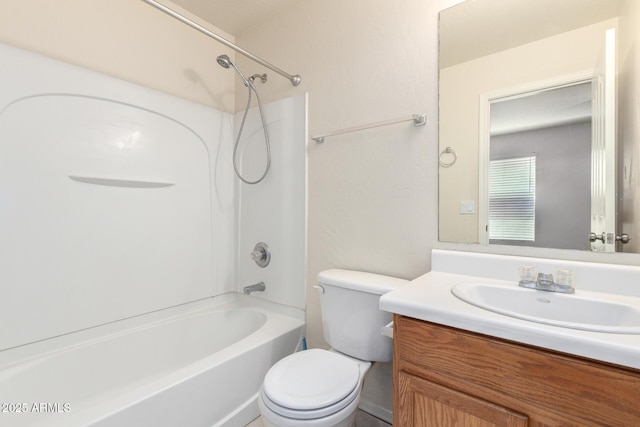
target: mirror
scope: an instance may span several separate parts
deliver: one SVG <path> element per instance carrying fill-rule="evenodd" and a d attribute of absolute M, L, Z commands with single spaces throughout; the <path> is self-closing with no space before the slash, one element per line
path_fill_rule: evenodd
<path fill-rule="evenodd" d="M 439 104 L 439 241 L 446 242 L 526 246 L 605 252 L 640 252 L 640 197 L 634 197 L 640 188 L 640 180 L 633 169 L 639 150 L 635 149 L 640 112 L 635 105 L 640 98 L 640 84 L 636 62 L 640 61 L 640 2 L 632 0 L 467 0 L 440 13 Z"/>

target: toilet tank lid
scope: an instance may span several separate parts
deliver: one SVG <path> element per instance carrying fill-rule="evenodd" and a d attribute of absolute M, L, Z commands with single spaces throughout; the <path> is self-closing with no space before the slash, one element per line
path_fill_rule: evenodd
<path fill-rule="evenodd" d="M 319 273 L 318 280 L 321 284 L 331 285 L 344 288 L 381 295 L 393 290 L 407 283 L 408 280 L 372 273 L 358 271 L 339 269 L 329 269 Z"/>

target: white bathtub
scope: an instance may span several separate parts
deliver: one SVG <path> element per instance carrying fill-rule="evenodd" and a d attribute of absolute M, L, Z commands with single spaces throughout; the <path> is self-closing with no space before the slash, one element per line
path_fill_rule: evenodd
<path fill-rule="evenodd" d="M 258 415 L 256 396 L 265 373 L 278 360 L 295 350 L 300 341 L 304 325 L 301 311 L 270 304 L 255 298 L 229 294 L 97 327 L 33 344 L 0 352 L 0 425 L 17 426 L 160 426 L 243 426 Z"/>

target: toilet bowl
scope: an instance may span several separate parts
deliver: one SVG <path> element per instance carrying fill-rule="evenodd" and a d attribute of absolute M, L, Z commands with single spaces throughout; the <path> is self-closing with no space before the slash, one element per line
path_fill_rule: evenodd
<path fill-rule="evenodd" d="M 332 346 L 331 350 L 313 349 L 295 353 L 280 360 L 268 371 L 261 388 L 258 402 L 264 425 L 271 427 L 351 427 L 355 421 L 365 375 L 374 361 L 391 362 L 392 349 L 391 340 L 381 335 L 381 328 L 391 321 L 391 315 L 378 309 L 379 296 L 408 282 L 400 279 L 368 273 L 334 269 L 322 272 L 318 277 L 323 326 L 325 340 Z"/>
<path fill-rule="evenodd" d="M 286 357 L 274 365 L 267 374 L 260 392 L 259 405 L 266 426 L 290 427 L 301 426 L 353 426 L 360 398 L 364 376 L 371 366 L 370 362 L 357 360 L 333 351 L 318 349 L 311 349 Z"/>

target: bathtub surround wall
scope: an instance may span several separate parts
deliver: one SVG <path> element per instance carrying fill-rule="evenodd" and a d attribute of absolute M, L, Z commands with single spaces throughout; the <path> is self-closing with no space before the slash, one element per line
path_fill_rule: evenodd
<path fill-rule="evenodd" d="M 250 269 L 246 263 L 235 264 L 239 228 L 244 240 L 270 241 L 274 250 L 274 263 L 261 271 L 256 281 L 270 282 L 269 300 L 304 310 L 305 226 L 305 96 L 264 106 L 272 142 L 273 168 L 268 180 L 252 194 L 245 190 L 240 204 L 239 188 L 232 170 L 232 117 L 228 114 L 10 46 L 0 45 L 0 57 L 5 65 L 0 72 L 0 115 L 2 220 L 0 254 L 5 263 L 0 274 L 4 298 L 0 299 L 0 350 L 18 346 L 238 289 L 236 267 Z M 247 142 L 238 153 L 248 174 L 254 161 L 253 140 L 258 131 L 249 127 L 257 121 L 253 113 L 248 122 Z M 242 227 L 238 217 L 252 223 Z M 280 194 L 277 204 L 269 203 Z"/>
<path fill-rule="evenodd" d="M 231 168 L 224 160 L 229 157 L 232 117 L 228 114 L 22 50 L 0 44 L 0 56 L 4 65 L 0 73 L 0 170 L 2 200 L 0 257 L 3 261 L 0 277 L 3 297 L 0 301 L 0 350 L 13 347 L 215 295 L 226 291 L 216 285 L 234 279 L 233 258 L 235 213 L 236 209 Z"/>
<path fill-rule="evenodd" d="M 264 180 L 258 184 L 248 185 L 236 178 L 235 183 L 239 195 L 240 211 L 237 253 L 238 288 L 264 281 L 266 291 L 254 293 L 256 297 L 301 309 L 305 308 L 306 248 L 306 191 L 307 187 L 306 164 L 307 96 L 303 94 L 267 104 L 264 108 L 270 140 L 271 152 L 271 168 Z M 266 162 L 266 147 L 258 109 L 254 107 L 249 112 L 238 150 L 238 162 L 243 177 L 251 181 L 260 177 L 264 170 Z M 264 242 L 269 246 L 271 253 L 270 263 L 264 268 L 257 265 L 249 256 L 258 242 Z M 243 110 L 235 114 L 236 131 L 242 119 Z M 265 86 L 256 81 L 257 88 L 261 93 Z"/>
<path fill-rule="evenodd" d="M 117 77 L 209 106 L 224 112 L 235 112 L 234 75 L 216 64 L 216 55 L 225 53 L 234 59 L 236 53 L 146 4 L 127 0 L 94 1 L 89 4 L 80 0 L 67 0 L 54 4 L 43 0 L 3 1 L 0 5 L 0 42 L 26 49 Z M 288 194 L 290 188 L 276 189 L 273 185 L 294 186 L 295 206 L 278 203 L 275 213 L 291 207 L 297 218 L 304 218 L 304 195 L 304 160 L 299 154 L 305 138 L 299 138 L 293 155 L 281 149 L 286 146 L 278 145 L 283 138 L 277 134 L 272 135 L 276 162 L 287 168 L 293 162 L 300 165 L 293 175 L 276 179 L 277 184 L 271 184 L 273 194 Z M 226 206 L 238 202 L 236 208 L 240 212 L 240 197 L 235 199 L 227 193 L 235 192 L 239 195 L 242 189 L 226 187 L 235 181 L 230 178 L 231 169 L 229 145 L 219 147 L 209 147 L 212 158 L 225 159 L 212 166 L 211 191 L 220 193 L 211 198 L 212 206 Z M 216 271 L 219 289 L 211 290 L 211 294 L 238 289 L 234 275 L 223 268 Z M 222 250 L 218 252 L 235 266 L 239 246 L 230 247 L 224 237 L 217 236 L 214 241 Z M 231 41 L 235 41 L 233 37 L 172 4 L 178 11 Z M 206 129 L 218 137 L 231 139 L 233 131 L 228 128 Z M 303 291 L 288 298 L 286 303 L 299 307 L 304 307 Z M 276 133 L 283 129 L 283 120 L 292 121 L 284 116 L 271 116 Z M 304 241 L 296 234 L 298 245 L 294 251 L 296 256 L 304 254 Z M 278 255 L 278 261 L 303 265 L 298 256 L 295 260 Z M 276 105 L 267 107 L 277 114 L 293 112 Z M 214 127 L 224 116 L 227 127 L 233 120 L 223 115 L 211 120 Z M 290 233 L 288 225 L 285 231 L 270 230 L 282 236 Z M 227 235 L 231 229 L 239 233 L 239 226 L 224 227 Z M 296 229 L 297 234 L 304 227 L 304 219 L 296 219 L 303 222 Z M 225 221 L 222 216 L 214 212 L 214 222 L 221 218 Z M 291 294 L 280 287 L 280 294 Z M 285 218 L 290 215 L 288 211 L 285 215 L 274 215 Z M 295 120 L 305 117 L 303 111 Z M 303 280 L 304 274 L 299 274 L 297 280 Z M 245 196 L 242 204 L 250 203 Z M 45 76 L 41 80 L 49 80 L 52 76 Z M 283 140 L 287 146 L 291 144 L 289 140 Z"/>

